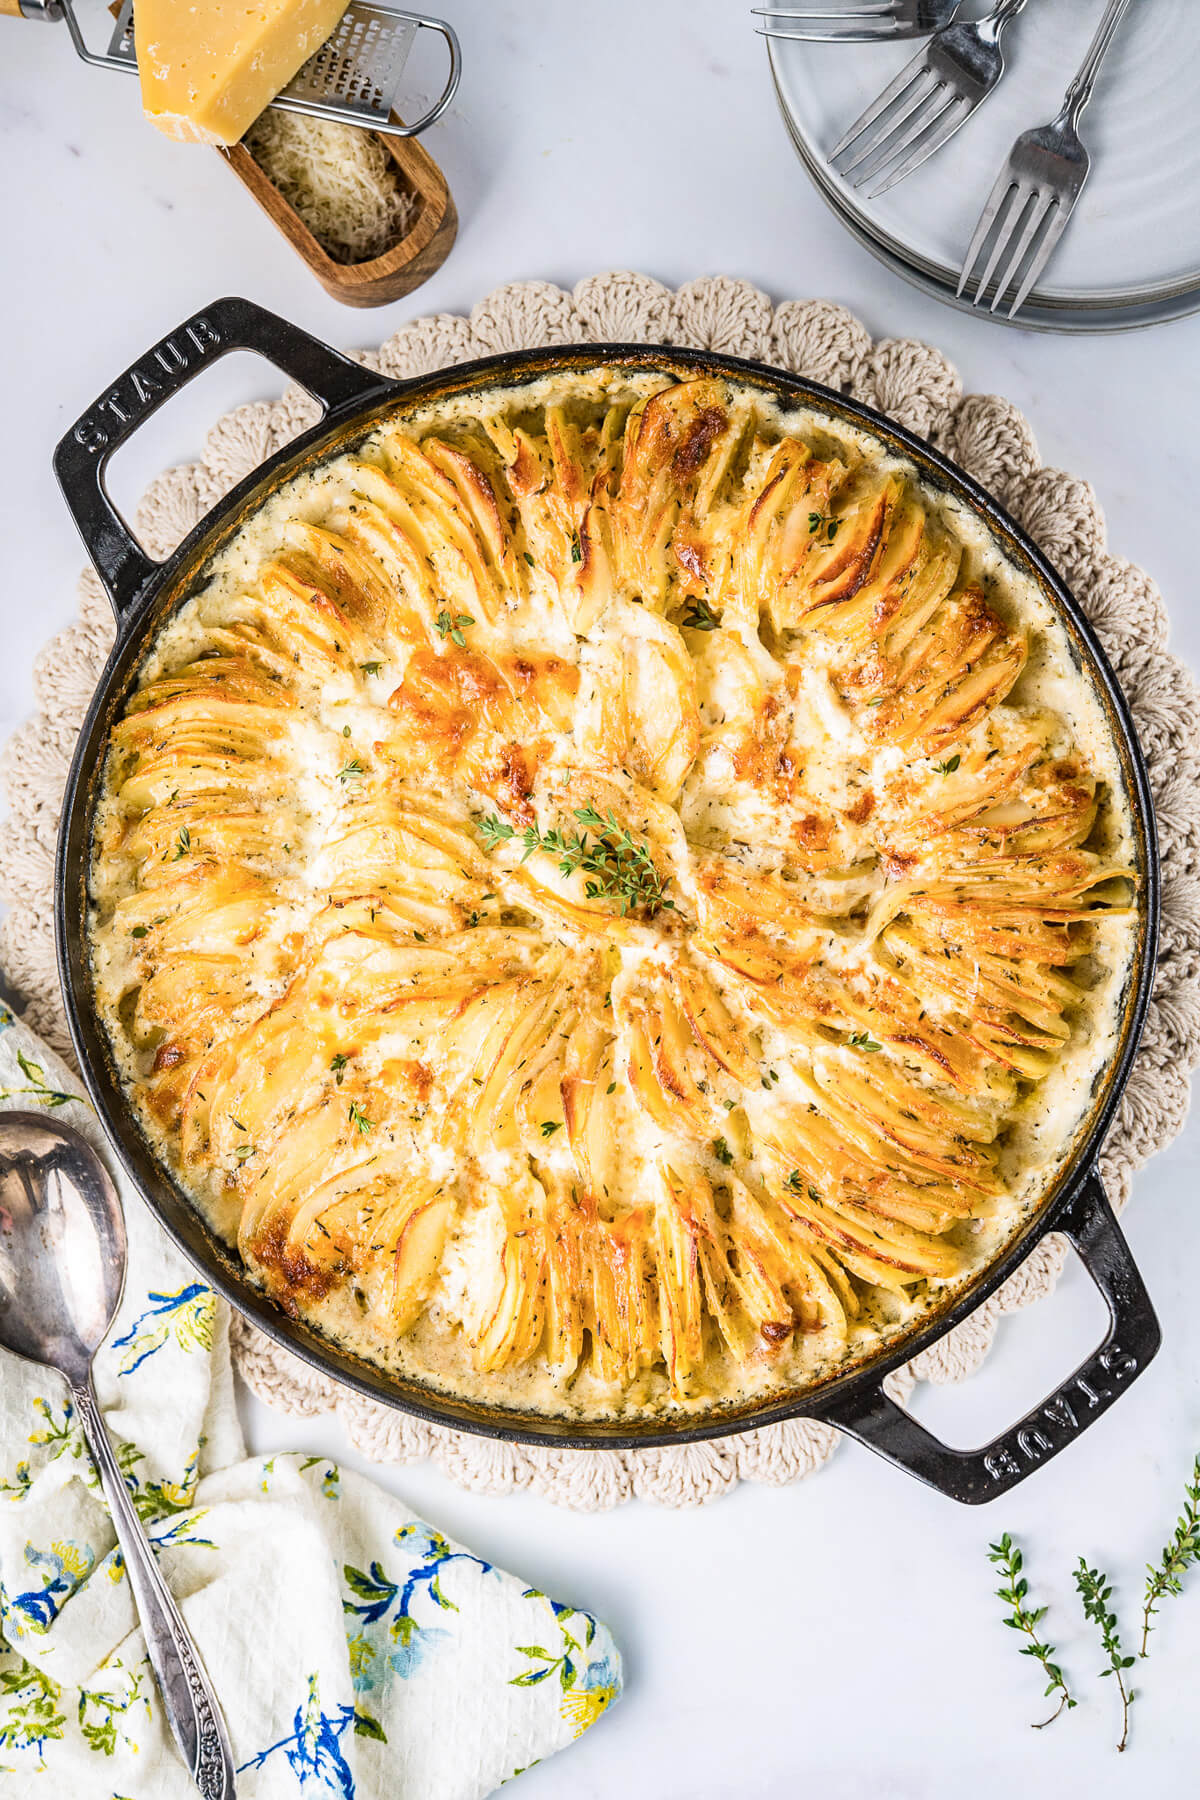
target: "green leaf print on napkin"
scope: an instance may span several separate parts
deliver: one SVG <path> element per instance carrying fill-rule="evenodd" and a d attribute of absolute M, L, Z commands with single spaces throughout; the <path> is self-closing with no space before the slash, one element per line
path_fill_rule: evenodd
<path fill-rule="evenodd" d="M 403 1679 L 410 1678 L 435 1646 L 452 1635 L 444 1629 L 419 1622 L 412 1608 L 422 1592 L 441 1610 L 456 1612 L 458 1606 L 445 1595 L 439 1579 L 443 1570 L 454 1562 L 476 1566 L 483 1574 L 496 1574 L 492 1564 L 451 1546 L 443 1536 L 420 1521 L 399 1528 L 394 1542 L 419 1559 L 410 1567 L 403 1583 L 392 1581 L 378 1561 L 372 1561 L 367 1572 L 346 1564 L 342 1576 L 354 1599 L 342 1600 L 345 1614 L 362 1620 L 362 1630 L 347 1635 L 356 1692 L 375 1687 L 388 1670 Z"/>
<path fill-rule="evenodd" d="M 43 1067 L 18 1050 L 17 1055 L 18 1065 L 27 1078 L 28 1085 L 10 1088 L 0 1088 L 0 1100 L 22 1097 L 32 1097 L 39 1104 L 49 1109 L 55 1109 L 75 1100 L 82 1104 L 89 1104 L 79 1096 L 53 1088 L 48 1084 Z M 12 1024 L 11 1015 L 6 1022 Z"/>
<path fill-rule="evenodd" d="M 596 1659 L 587 1654 L 596 1637 L 597 1621 L 589 1614 L 576 1611 L 532 1589 L 526 1589 L 525 1598 L 544 1599 L 558 1630 L 562 1646 L 558 1653 L 538 1645 L 516 1645 L 517 1652 L 531 1660 L 531 1666 L 509 1680 L 509 1686 L 532 1687 L 557 1674 L 562 1693 L 561 1713 L 575 1728 L 575 1736 L 581 1735 L 606 1709 L 620 1691 L 620 1673 L 615 1661 L 607 1652 Z M 567 1621 L 579 1621 L 571 1629 Z"/>

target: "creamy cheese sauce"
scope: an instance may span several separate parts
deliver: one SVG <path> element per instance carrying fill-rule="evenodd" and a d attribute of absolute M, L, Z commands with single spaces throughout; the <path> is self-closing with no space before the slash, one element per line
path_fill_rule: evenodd
<path fill-rule="evenodd" d="M 582 875 L 560 876 L 552 854 L 521 863 L 521 840 L 496 848 L 487 926 L 529 925 L 574 952 L 597 942 L 623 1055 L 636 996 L 675 965 L 682 930 L 705 903 L 696 859 L 719 853 L 752 873 L 777 870 L 814 811 L 837 819 L 842 853 L 833 869 L 814 868 L 802 885 L 816 923 L 795 932 L 816 947 L 818 967 L 852 985 L 876 965 L 869 920 L 893 879 L 875 847 L 881 820 L 952 800 L 958 763 L 983 744 L 1016 742 L 1027 721 L 1045 716 L 1055 754 L 1076 756 L 1097 780 L 1100 805 L 1085 846 L 1115 868 L 1132 868 L 1136 852 L 1120 764 L 1099 698 L 1075 660 L 1067 630 L 1035 585 L 1004 559 L 986 526 L 958 501 L 937 493 L 869 436 L 805 408 L 784 414 L 749 390 L 732 398 L 754 408 L 765 446 L 791 434 L 848 464 L 899 475 L 964 555 L 958 582 L 975 581 L 1001 619 L 1029 635 L 1029 657 L 1007 699 L 954 740 L 954 759 L 869 741 L 837 681 L 839 642 L 779 633 L 773 646 L 750 627 L 687 632 L 700 724 L 698 751 L 672 804 L 626 782 L 631 827 L 646 839 L 682 910 L 630 921 L 619 939 L 595 939 L 548 903 L 556 898 L 587 907 Z M 525 1149 L 476 1150 L 468 1186 L 437 1103 L 379 1102 L 368 1148 L 381 1155 L 399 1145 L 457 1210 L 421 1314 L 400 1334 L 368 1316 L 362 1286 L 350 1280 L 298 1299 L 305 1316 L 352 1351 L 403 1375 L 470 1399 L 585 1419 L 705 1408 L 811 1382 L 911 1327 L 963 1291 L 1029 1217 L 1072 1148 L 1118 1039 L 1136 926 L 1132 911 L 1096 916 L 1065 1043 L 1045 1076 L 978 1105 L 1000 1125 L 997 1163 L 1004 1185 L 944 1235 L 965 1257 L 953 1279 L 912 1281 L 905 1292 L 858 1283 L 862 1309 L 841 1340 L 823 1327 L 800 1330 L 779 1354 L 739 1361 L 709 1335 L 702 1378 L 670 1384 L 659 1363 L 618 1383 L 584 1362 L 565 1379 L 534 1356 L 517 1366 L 480 1370 L 472 1356 L 471 1305 L 503 1254 L 504 1227 L 495 1205 L 462 1203 L 529 1178 Z M 351 670 L 334 670 L 276 730 L 269 751 L 279 772 L 256 865 L 273 904 L 239 951 L 232 1014 L 252 1022 L 283 998 L 295 975 L 288 948 L 323 916 L 337 887 L 341 840 L 384 777 L 382 750 L 395 729 L 390 702 L 420 645 L 392 632 Z M 177 1132 L 146 1103 L 162 1036 L 131 1029 L 131 998 L 144 986 L 143 939 L 130 932 L 124 903 L 143 893 L 150 930 L 159 931 L 142 850 L 130 841 L 129 767 L 114 749 L 96 820 L 91 937 L 96 1000 L 122 1077 L 156 1152 L 219 1236 L 235 1244 L 243 1206 L 238 1162 L 186 1163 Z M 596 618 L 571 624 L 551 572 L 541 561 L 528 572 L 526 598 L 491 635 L 519 653 L 552 654 L 579 676 L 570 720 L 549 730 L 539 782 L 577 770 L 583 746 L 603 730 L 607 668 L 631 666 L 624 702 L 638 720 L 652 720 L 667 686 L 661 661 L 680 634 L 655 611 L 618 590 Z M 297 519 L 341 531 L 356 503 L 362 463 L 387 468 L 386 427 L 360 445 L 284 485 L 245 526 L 149 650 L 138 679 L 141 689 L 219 649 Z M 744 987 L 721 985 L 721 996 L 767 1073 L 729 1105 L 728 1133 L 690 1146 L 705 1179 L 719 1186 L 728 1155 L 750 1187 L 769 1189 L 778 1166 L 764 1150 L 782 1108 L 804 1108 L 814 1066 L 825 1079 L 854 1078 L 871 1059 L 844 1041 L 799 1052 L 795 1033 L 755 1010 Z M 660 379 L 607 370 L 590 377 L 555 377 L 481 401 L 470 394 L 395 416 L 409 438 L 467 430 L 486 412 L 536 422 L 547 403 L 564 401 L 586 419 L 604 402 L 658 391 Z M 653 1166 L 680 1153 L 677 1137 L 641 1107 L 615 1062 L 609 1129 L 620 1148 L 604 1192 L 613 1211 L 634 1206 Z M 423 1039 L 397 1016 L 361 1061 L 367 1093 L 385 1068 L 421 1055 Z M 757 780 L 748 753 L 772 729 L 799 773 L 790 795 Z M 474 833 L 495 801 L 459 780 L 437 793 L 446 815 Z M 577 1178 L 569 1135 L 553 1122 L 534 1163 L 540 1182 Z M 309 1070 L 295 1107 L 329 1081 L 325 1067 Z M 519 885 L 523 866 L 542 884 L 545 907 Z M 162 853 L 168 868 L 192 854 L 172 839 Z M 934 995 L 929 1017 L 955 1009 Z M 853 821 L 865 794 L 876 810 Z M 546 828 L 542 788 L 532 798 Z"/>

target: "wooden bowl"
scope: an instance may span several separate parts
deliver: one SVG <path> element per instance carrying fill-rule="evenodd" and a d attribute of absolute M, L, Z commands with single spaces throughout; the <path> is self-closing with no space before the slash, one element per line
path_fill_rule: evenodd
<path fill-rule="evenodd" d="M 333 298 L 355 307 L 371 307 L 387 303 L 416 289 L 442 265 L 455 239 L 458 213 L 440 167 L 415 138 L 400 138 L 376 132 L 377 139 L 397 164 L 400 178 L 418 202 L 414 221 L 406 236 L 378 257 L 355 264 L 340 263 L 331 258 L 298 214 L 242 144 L 220 148 L 220 154 Z"/>

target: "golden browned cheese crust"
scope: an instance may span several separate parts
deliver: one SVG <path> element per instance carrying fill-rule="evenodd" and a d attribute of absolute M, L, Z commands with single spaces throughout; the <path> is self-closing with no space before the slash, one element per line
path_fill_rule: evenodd
<path fill-rule="evenodd" d="M 1132 934 L 1128 834 L 1101 712 L 1048 615 L 974 527 L 868 439 L 809 416 L 783 419 L 748 389 L 608 372 L 406 416 L 270 501 L 160 638 L 112 740 L 94 853 L 92 943 L 97 1002 L 144 1125 L 177 1177 L 273 1296 L 374 1360 L 461 1394 L 586 1418 L 705 1406 L 809 1380 L 906 1325 L 975 1273 L 1033 1202 L 1075 1129 L 1110 1047 Z"/>

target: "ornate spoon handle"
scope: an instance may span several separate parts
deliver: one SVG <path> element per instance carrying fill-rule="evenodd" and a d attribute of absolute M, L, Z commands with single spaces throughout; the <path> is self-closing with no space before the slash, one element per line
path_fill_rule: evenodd
<path fill-rule="evenodd" d="M 110 1442 L 89 1374 L 84 1382 L 71 1384 L 73 1399 L 108 1502 L 171 1731 L 204 1800 L 235 1800 L 235 1774 L 231 1749 L 219 1704 L 184 1622 L 162 1578 L 143 1527 L 135 1511 Z"/>

